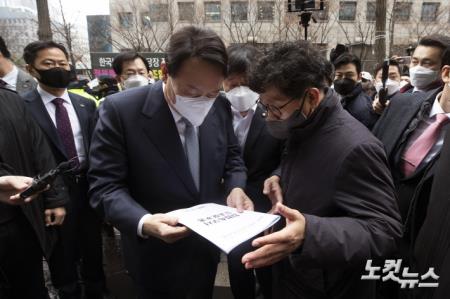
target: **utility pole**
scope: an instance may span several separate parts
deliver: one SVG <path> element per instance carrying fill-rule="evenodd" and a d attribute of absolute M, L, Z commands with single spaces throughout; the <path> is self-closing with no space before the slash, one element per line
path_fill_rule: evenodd
<path fill-rule="evenodd" d="M 386 11 L 387 5 L 386 0 L 376 0 L 376 12 L 375 35 L 375 55 L 378 63 L 380 63 L 385 59 L 386 55 Z"/>
<path fill-rule="evenodd" d="M 52 40 L 52 34 L 50 20 L 48 6 L 48 1 L 46 0 L 36 0 L 37 9 L 38 15 L 38 36 L 39 40 L 47 41 L 48 40 Z"/>

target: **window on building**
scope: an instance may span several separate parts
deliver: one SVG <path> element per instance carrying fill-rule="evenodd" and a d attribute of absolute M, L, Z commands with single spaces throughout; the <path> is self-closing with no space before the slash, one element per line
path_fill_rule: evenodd
<path fill-rule="evenodd" d="M 366 21 L 370 22 L 374 22 L 376 19 L 376 2 L 372 1 L 371 2 L 367 2 L 366 15 Z"/>
<path fill-rule="evenodd" d="M 151 22 L 150 13 L 148 12 L 143 12 L 141 15 L 141 21 L 144 28 L 148 28 L 151 27 Z"/>
<path fill-rule="evenodd" d="M 258 1 L 257 5 L 258 15 L 258 21 L 273 21 L 274 19 L 274 2 L 272 1 Z"/>
<path fill-rule="evenodd" d="M 157 4 L 151 4 L 150 7 L 150 18 L 152 22 L 167 22 L 168 20 L 168 4 L 163 4 L 159 3 Z"/>
<path fill-rule="evenodd" d="M 356 12 L 357 2 L 355 1 L 342 1 L 340 2 L 339 19 L 341 21 L 354 21 L 356 17 Z"/>
<path fill-rule="evenodd" d="M 133 22 L 133 14 L 130 12 L 119 12 L 118 15 L 119 19 L 119 23 L 122 28 L 129 28 L 132 26 Z"/>
<path fill-rule="evenodd" d="M 179 20 L 182 21 L 187 21 L 192 22 L 194 19 L 194 2 L 178 2 L 178 8 Z"/>
<path fill-rule="evenodd" d="M 324 10 L 317 11 L 315 14 L 316 18 L 319 22 L 322 21 L 328 21 L 328 17 L 329 13 L 328 9 L 328 5 L 325 5 Z"/>
<path fill-rule="evenodd" d="M 208 22 L 220 22 L 221 20 L 221 3 L 219 2 L 205 2 L 204 5 L 205 17 L 205 21 Z"/>
<path fill-rule="evenodd" d="M 411 13 L 412 5 L 412 3 L 408 2 L 396 2 L 394 9 L 394 17 L 396 21 L 399 21 L 404 22 L 409 21 Z"/>
<path fill-rule="evenodd" d="M 247 21 L 248 19 L 248 2 L 244 2 L 240 1 L 241 2 L 231 2 L 231 20 L 234 21 Z"/>
<path fill-rule="evenodd" d="M 438 16 L 440 4 L 439 2 L 424 2 L 422 6 L 422 8 L 421 21 L 426 22 L 435 22 Z"/>

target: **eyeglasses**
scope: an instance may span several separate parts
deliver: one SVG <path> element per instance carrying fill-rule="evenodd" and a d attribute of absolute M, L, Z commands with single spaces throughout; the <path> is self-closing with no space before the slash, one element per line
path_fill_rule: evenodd
<path fill-rule="evenodd" d="M 263 110 L 262 116 L 265 118 L 268 116 L 268 112 L 270 112 L 275 118 L 280 119 L 281 119 L 282 115 L 282 109 L 288 105 L 293 101 L 296 100 L 293 98 L 291 99 L 287 102 L 281 106 L 278 107 L 273 105 L 267 104 L 263 104 L 260 99 L 257 100 L 257 104 L 260 109 Z"/>

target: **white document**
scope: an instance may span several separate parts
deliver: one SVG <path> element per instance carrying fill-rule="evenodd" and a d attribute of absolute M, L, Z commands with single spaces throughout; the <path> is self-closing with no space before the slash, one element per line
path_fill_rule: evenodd
<path fill-rule="evenodd" d="M 177 217 L 179 223 L 184 225 L 190 229 L 208 240 L 217 246 L 227 254 L 235 247 L 262 232 L 275 224 L 280 218 L 280 216 L 257 212 L 247 211 L 240 213 L 234 208 L 222 205 L 212 203 L 208 203 L 195 206 L 190 208 L 173 211 L 167 214 Z"/>

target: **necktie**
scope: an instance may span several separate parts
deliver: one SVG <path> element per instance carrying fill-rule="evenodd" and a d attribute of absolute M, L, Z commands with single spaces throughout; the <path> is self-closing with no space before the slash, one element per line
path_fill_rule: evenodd
<path fill-rule="evenodd" d="M 185 151 L 188 161 L 192 177 L 197 188 L 199 191 L 200 173 L 200 169 L 199 141 L 195 128 L 187 119 L 183 118 L 184 123 L 186 124 L 184 135 L 185 139 L 184 146 Z"/>
<path fill-rule="evenodd" d="M 51 102 L 55 105 L 56 109 L 55 115 L 57 132 L 62 142 L 67 154 L 69 159 L 71 159 L 78 156 L 76 149 L 73 133 L 67 109 L 63 106 L 64 100 L 60 98 L 56 98 Z M 77 163 L 79 163 L 79 159 L 75 159 Z"/>
<path fill-rule="evenodd" d="M 424 132 L 418 137 L 406 151 L 403 157 L 404 162 L 403 169 L 405 176 L 408 177 L 412 175 L 434 145 L 437 141 L 441 131 L 442 127 L 446 124 L 450 122 L 450 120 L 445 114 L 441 113 L 436 115 L 436 120 L 426 128 Z"/>

